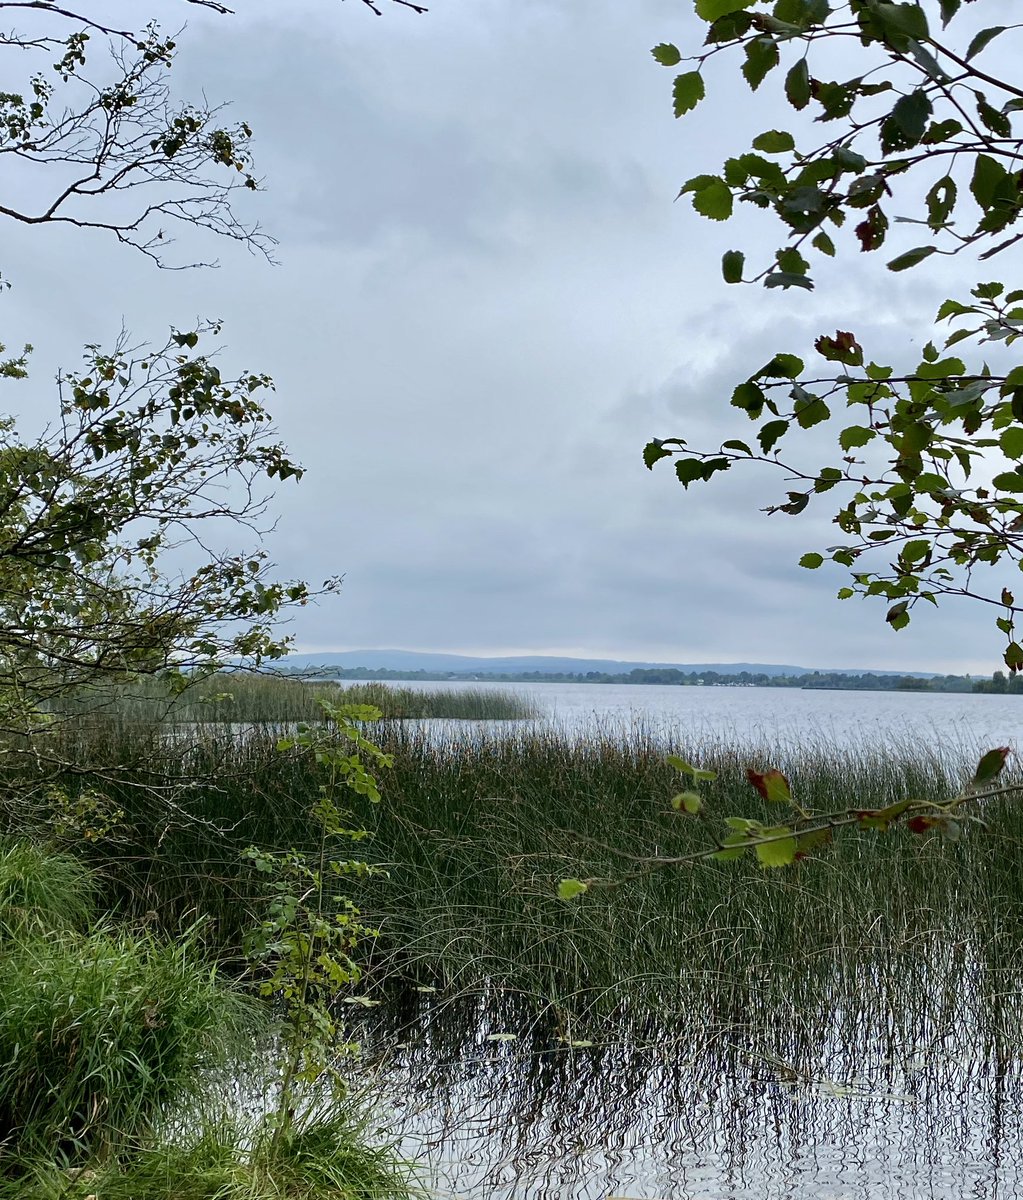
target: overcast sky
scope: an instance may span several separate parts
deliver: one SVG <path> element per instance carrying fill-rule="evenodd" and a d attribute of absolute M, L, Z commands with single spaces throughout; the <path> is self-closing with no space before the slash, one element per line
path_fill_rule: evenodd
<path fill-rule="evenodd" d="M 656 0 L 435 0 L 425 17 L 391 6 L 380 20 L 355 0 L 240 0 L 240 14 L 226 18 L 165 0 L 150 7 L 170 25 L 188 18 L 175 73 L 180 94 L 227 100 L 255 128 L 257 165 L 267 184 L 250 208 L 280 243 L 275 267 L 232 245 L 183 238 L 182 255 L 219 253 L 219 271 L 165 274 L 98 236 L 6 229 L 3 272 L 16 285 L 5 302 L 4 341 L 32 340 L 38 348 L 32 405 L 50 404 L 45 374 L 90 341 L 111 342 L 123 322 L 141 339 L 205 316 L 225 318 L 225 365 L 266 370 L 277 378 L 276 421 L 308 475 L 278 495 L 279 527 L 266 545 L 283 573 L 314 579 L 344 573 L 343 594 L 294 619 L 299 649 L 386 647 L 478 653 L 552 653 L 672 661 L 744 661 L 990 672 L 1001 652 L 987 612 L 951 602 L 895 635 L 885 626 L 883 603 L 834 600 L 843 573 L 799 569 L 798 555 L 837 540 L 826 520 L 767 517 L 758 510 L 778 496 L 781 478 L 741 471 L 685 494 L 667 464 L 649 474 L 640 456 L 648 438 L 682 433 L 696 443 L 743 435 L 727 402 L 733 385 L 780 349 L 806 352 L 817 333 L 852 328 L 880 362 L 926 324 L 950 283 L 932 274 L 885 275 L 877 258 L 847 259 L 819 272 L 815 295 L 727 287 L 720 280 L 720 253 L 763 236 L 781 245 L 777 223 L 713 225 L 673 198 L 684 180 L 747 148 L 752 135 L 789 119 L 724 76 L 712 78 L 711 99 L 683 123 L 671 117 L 671 73 L 653 63 L 649 47 L 662 40 L 693 44 L 698 32 L 688 4 Z M 976 268 L 960 267 L 960 294 Z"/>

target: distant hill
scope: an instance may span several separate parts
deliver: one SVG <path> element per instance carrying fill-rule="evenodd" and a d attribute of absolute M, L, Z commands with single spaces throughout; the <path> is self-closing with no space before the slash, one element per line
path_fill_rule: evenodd
<path fill-rule="evenodd" d="M 335 668 L 441 673 L 463 676 L 536 672 L 553 675 L 597 673 L 620 674 L 635 670 L 671 669 L 686 672 L 714 671 L 724 675 L 746 672 L 771 676 L 796 676 L 810 674 L 819 669 L 783 664 L 746 663 L 664 663 L 594 659 L 554 656 L 525 656 L 481 657 L 452 654 L 384 649 L 291 654 L 283 663 L 284 668 L 306 670 Z M 828 672 L 851 675 L 908 675 L 921 678 L 933 678 L 935 672 L 826 668 Z"/>

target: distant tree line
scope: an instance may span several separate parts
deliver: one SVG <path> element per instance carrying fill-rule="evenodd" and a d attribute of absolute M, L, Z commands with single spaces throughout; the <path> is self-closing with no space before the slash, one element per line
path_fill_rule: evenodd
<path fill-rule="evenodd" d="M 746 671 L 724 673 L 712 670 L 688 672 L 670 668 L 639 668 L 620 673 L 591 672 L 579 673 L 552 673 L 536 671 L 497 673 L 467 673 L 358 668 L 325 668 L 315 674 L 324 677 L 358 680 L 376 680 L 490 682 L 633 684 L 649 684 L 682 686 L 769 687 L 831 690 L 1016 693 L 1023 692 L 1023 676 L 1009 676 L 998 670 L 990 680 L 976 680 L 968 675 L 938 675 L 928 678 L 907 674 L 850 673 L 817 671 L 796 675 L 771 675 Z"/>

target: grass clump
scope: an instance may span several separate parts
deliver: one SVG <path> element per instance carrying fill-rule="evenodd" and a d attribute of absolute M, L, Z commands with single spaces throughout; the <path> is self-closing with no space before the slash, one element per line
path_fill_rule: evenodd
<path fill-rule="evenodd" d="M 270 1137 L 265 1129 L 250 1134 L 227 1122 L 216 1124 L 197 1137 L 181 1135 L 170 1143 L 152 1145 L 118 1157 L 98 1158 L 69 1171 L 51 1163 L 33 1163 L 16 1179 L 0 1177 L 0 1200 L 167 1200 L 405 1200 L 414 1194 L 407 1167 L 388 1146 L 369 1146 L 365 1127 L 356 1119 L 334 1115 L 307 1119 L 269 1153 Z"/>
<path fill-rule="evenodd" d="M 4 950 L 0 984 L 0 1141 L 25 1156 L 54 1153 L 70 1162 L 143 1138 L 168 1108 L 194 1094 L 205 1072 L 229 1061 L 241 1061 L 250 1052 L 256 1020 L 253 1005 L 217 978 L 186 942 L 166 943 L 120 930 L 98 929 L 83 935 L 68 933 L 20 939 Z"/>

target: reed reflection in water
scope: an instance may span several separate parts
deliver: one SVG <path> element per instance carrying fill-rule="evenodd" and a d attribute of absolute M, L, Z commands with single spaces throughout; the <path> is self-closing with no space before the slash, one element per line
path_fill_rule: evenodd
<path fill-rule="evenodd" d="M 447 1002 L 423 995 L 388 1003 L 362 1027 L 363 1066 L 385 1106 L 386 1121 L 420 1163 L 423 1182 L 438 1195 L 485 1200 L 668 1200 L 947 1200 L 1023 1196 L 1023 1086 L 1014 1037 L 1005 1029 L 994 1039 L 977 1027 L 978 1008 L 965 997 L 961 1021 L 935 1023 L 925 1016 L 900 1028 L 878 1026 L 882 1006 L 868 1005 L 815 1028 L 760 1013 L 733 1027 L 701 1023 L 698 1014 L 657 1026 L 624 1018 L 591 1031 L 595 1045 L 569 1045 L 556 1011 L 540 1014 L 528 999 L 496 994 Z"/>

